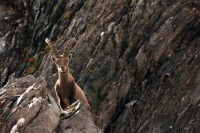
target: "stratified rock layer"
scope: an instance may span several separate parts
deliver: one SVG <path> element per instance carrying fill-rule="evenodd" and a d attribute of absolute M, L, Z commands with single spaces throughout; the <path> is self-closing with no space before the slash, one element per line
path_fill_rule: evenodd
<path fill-rule="evenodd" d="M 92 114 L 96 124 L 106 132 L 111 133 L 116 132 L 185 132 L 189 133 L 194 132 L 199 132 L 200 114 L 199 108 L 200 100 L 200 47 L 199 43 L 200 39 L 200 2 L 197 0 L 162 0 L 147 1 L 143 0 L 101 0 L 97 1 L 91 0 L 72 0 L 68 1 L 62 0 L 41 1 L 27 0 L 18 0 L 14 3 L 10 1 L 1 0 L 2 5 L 7 8 L 0 8 L 1 12 L 0 16 L 2 25 L 0 35 L 0 60 L 1 86 L 5 85 L 10 78 L 15 77 L 19 77 L 31 74 L 36 77 L 41 76 L 46 78 L 48 91 L 51 91 L 57 78 L 57 72 L 56 67 L 51 61 L 49 53 L 50 49 L 44 42 L 45 38 L 49 37 L 56 41 L 55 45 L 62 51 L 67 40 L 72 37 L 76 37 L 78 42 L 70 51 L 73 55 L 72 59 L 69 65 L 71 73 L 74 77 L 77 83 L 83 90 L 86 94 L 92 109 Z"/>
<path fill-rule="evenodd" d="M 11 79 L 0 91 L 0 100 L 1 98 L 0 107 L 0 132 L 3 133 L 10 133 L 8 132 L 14 133 L 18 132 L 23 133 L 52 133 L 52 132 L 56 133 L 67 132 L 72 133 L 77 132 L 84 133 L 82 132 L 89 133 L 98 133 L 99 129 L 96 126 L 92 120 L 91 113 L 88 111 L 83 103 L 77 100 L 77 108 L 76 112 L 70 115 L 66 118 L 64 118 L 60 119 L 60 112 L 57 105 L 55 101 L 48 93 L 46 87 L 47 84 L 44 78 L 38 77 L 40 78 L 35 78 L 32 76 L 27 76 L 22 78 L 16 79 Z"/>

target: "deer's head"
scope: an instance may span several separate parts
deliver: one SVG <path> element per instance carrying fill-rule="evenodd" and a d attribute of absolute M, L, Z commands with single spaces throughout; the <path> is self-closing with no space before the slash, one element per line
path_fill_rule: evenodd
<path fill-rule="evenodd" d="M 64 49 L 64 50 L 63 54 L 60 54 L 58 50 L 57 50 L 53 44 L 50 39 L 46 38 L 45 41 L 50 47 L 52 51 L 51 54 L 52 54 L 51 57 L 52 60 L 56 65 L 58 69 L 58 71 L 63 72 L 69 71 L 68 70 L 68 65 L 72 57 L 72 55 L 73 54 L 69 53 L 70 48 L 76 43 L 76 39 L 74 38 L 71 39 L 67 41 L 67 43 Z"/>

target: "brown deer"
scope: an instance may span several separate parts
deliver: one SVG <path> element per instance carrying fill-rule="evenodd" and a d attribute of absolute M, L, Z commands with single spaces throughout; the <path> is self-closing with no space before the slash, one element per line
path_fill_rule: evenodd
<path fill-rule="evenodd" d="M 75 83 L 74 79 L 70 73 L 69 74 L 69 69 L 68 65 L 73 54 L 69 53 L 70 46 L 71 47 L 77 42 L 75 38 L 70 39 L 67 43 L 64 49 L 64 51 L 62 55 L 60 55 L 58 51 L 53 44 L 50 39 L 46 38 L 45 41 L 50 47 L 52 51 L 51 54 L 52 54 L 51 57 L 52 61 L 56 64 L 58 70 L 58 74 L 59 76 L 57 81 L 54 87 L 58 99 L 58 103 L 61 109 L 62 110 L 63 110 L 73 103 L 78 100 L 81 100 L 86 106 L 89 111 L 90 111 L 90 106 L 84 93 L 79 86 Z"/>

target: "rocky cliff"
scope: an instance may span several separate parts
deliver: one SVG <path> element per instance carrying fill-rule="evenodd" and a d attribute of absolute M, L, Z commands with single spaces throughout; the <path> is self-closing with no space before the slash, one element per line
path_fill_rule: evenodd
<path fill-rule="evenodd" d="M 65 132 L 70 133 L 81 133 L 85 132 L 92 133 L 96 133 L 100 132 L 100 131 L 93 122 L 92 119 L 91 114 L 86 108 L 82 102 L 78 101 L 73 104 L 65 111 L 60 111 L 58 107 L 57 103 L 54 99 L 48 92 L 46 88 L 47 84 L 44 78 L 38 77 L 40 78 L 35 78 L 31 76 L 26 76 L 22 78 L 9 80 L 9 81 L 0 91 L 0 112 L 1 110 L 0 119 L 0 133 L 15 133 L 19 132 L 32 133 L 38 132 L 39 133 L 61 133 Z"/>
<path fill-rule="evenodd" d="M 48 37 L 55 41 L 55 46 L 62 50 L 67 40 L 72 37 L 76 37 L 78 42 L 71 50 L 73 57 L 69 65 L 71 74 L 73 75 L 77 83 L 83 90 L 86 94 L 92 109 L 92 114 L 95 124 L 105 132 L 109 133 L 118 132 L 154 132 L 158 133 L 165 132 L 200 132 L 200 63 L 200 47 L 199 43 L 200 37 L 200 2 L 197 0 L 152 0 L 148 1 L 144 0 L 101 0 L 97 1 L 89 0 L 61 0 L 43 1 L 23 0 L 11 1 L 1 0 L 0 11 L 0 60 L 1 86 L 4 86 L 10 79 L 22 77 L 28 75 L 34 75 L 34 77 L 43 77 L 47 83 L 48 92 L 54 95 L 53 86 L 57 78 L 57 73 L 56 66 L 52 63 L 49 53 L 50 49 L 44 42 L 45 38 Z"/>

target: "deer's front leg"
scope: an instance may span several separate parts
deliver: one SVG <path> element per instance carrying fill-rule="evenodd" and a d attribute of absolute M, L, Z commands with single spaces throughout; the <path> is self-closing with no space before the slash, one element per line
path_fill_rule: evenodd
<path fill-rule="evenodd" d="M 65 103 L 63 103 L 63 102 L 59 100 L 60 108 L 62 110 L 66 109 L 65 108 Z"/>
<path fill-rule="evenodd" d="M 65 108 L 65 102 L 64 104 L 60 98 L 59 93 L 59 87 L 57 83 L 55 86 L 55 89 L 56 95 L 58 102 L 58 104 L 61 110 L 64 110 Z"/>

